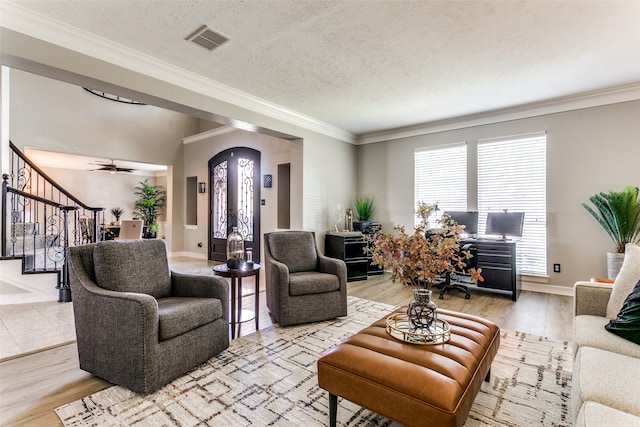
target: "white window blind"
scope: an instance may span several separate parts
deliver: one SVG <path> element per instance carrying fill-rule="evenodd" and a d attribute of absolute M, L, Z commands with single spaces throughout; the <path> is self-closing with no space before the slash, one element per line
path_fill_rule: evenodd
<path fill-rule="evenodd" d="M 430 218 L 430 225 L 434 226 L 436 220 L 443 211 L 453 211 L 466 210 L 467 200 L 467 145 L 463 143 L 450 146 L 419 150 L 414 153 L 414 211 L 420 201 L 430 204 L 437 204 L 440 211 L 433 214 Z M 416 226 L 419 222 L 417 216 L 414 220 Z"/>
<path fill-rule="evenodd" d="M 496 140 L 478 141 L 478 194 L 479 230 L 482 234 L 485 229 L 487 212 L 498 212 L 506 210 L 513 212 L 525 212 L 523 234 L 518 250 L 520 265 L 522 274 L 547 276 L 546 255 L 546 135 L 539 134 L 533 136 Z"/>

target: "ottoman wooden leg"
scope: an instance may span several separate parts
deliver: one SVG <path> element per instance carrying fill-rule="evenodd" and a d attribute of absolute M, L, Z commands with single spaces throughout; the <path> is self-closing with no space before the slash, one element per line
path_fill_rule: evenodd
<path fill-rule="evenodd" d="M 336 427 L 337 423 L 337 396 L 331 393 L 329 393 L 329 399 L 330 421 L 330 427 Z"/>
<path fill-rule="evenodd" d="M 491 369 L 489 369 L 485 378 L 485 382 L 490 382 L 490 377 Z"/>

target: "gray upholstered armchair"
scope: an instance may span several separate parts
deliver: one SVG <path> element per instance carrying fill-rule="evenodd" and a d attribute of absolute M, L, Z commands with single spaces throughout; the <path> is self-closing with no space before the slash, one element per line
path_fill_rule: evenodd
<path fill-rule="evenodd" d="M 264 236 L 265 265 L 267 306 L 281 326 L 320 321 L 347 315 L 347 273 L 344 261 L 324 256 L 317 248 L 314 233 L 302 231 L 267 232 Z"/>
<path fill-rule="evenodd" d="M 169 270 L 165 241 L 160 239 L 151 240 L 107 241 L 69 248 L 69 266 L 80 368 L 102 378 L 140 393 L 150 393 L 229 347 L 228 283 L 222 278 L 211 276 L 195 276 L 175 273 Z"/>

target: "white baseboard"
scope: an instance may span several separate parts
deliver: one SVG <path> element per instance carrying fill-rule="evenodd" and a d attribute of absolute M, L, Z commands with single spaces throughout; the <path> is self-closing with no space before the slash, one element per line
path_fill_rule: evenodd
<path fill-rule="evenodd" d="M 563 286 L 551 285 L 540 283 L 526 282 L 522 282 L 522 290 L 536 292 L 567 296 L 573 296 L 573 287 L 567 287 Z"/>
<path fill-rule="evenodd" d="M 202 253 L 197 253 L 185 251 L 181 251 L 177 252 L 173 252 L 169 253 L 169 258 L 176 257 L 185 257 L 206 260 L 208 259 L 207 255 Z"/>

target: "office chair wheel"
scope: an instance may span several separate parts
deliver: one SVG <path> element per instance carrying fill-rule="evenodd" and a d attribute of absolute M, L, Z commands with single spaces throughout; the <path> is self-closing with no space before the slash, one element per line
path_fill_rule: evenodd
<path fill-rule="evenodd" d="M 440 300 L 443 300 L 444 299 L 444 295 L 442 294 L 440 294 L 439 297 Z"/>
<path fill-rule="evenodd" d="M 465 294 L 464 298 L 467 300 L 470 299 L 471 295 L 469 294 Z"/>

